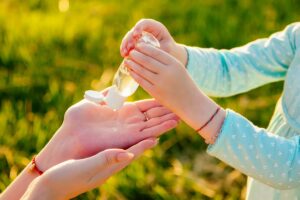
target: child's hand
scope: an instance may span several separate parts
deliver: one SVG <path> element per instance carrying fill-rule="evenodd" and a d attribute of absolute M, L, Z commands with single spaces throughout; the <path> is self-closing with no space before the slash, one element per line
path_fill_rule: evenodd
<path fill-rule="evenodd" d="M 159 40 L 161 49 L 169 53 L 178 59 L 184 65 L 186 65 L 186 53 L 184 47 L 181 45 L 177 44 L 170 34 L 167 28 L 161 23 L 152 19 L 143 19 L 139 21 L 138 21 L 136 25 L 126 34 L 122 41 L 120 48 L 121 55 L 124 57 L 128 55 L 130 51 L 130 50 L 134 49 L 135 45 L 136 38 L 138 38 L 144 30 L 145 31 L 150 33 L 153 35 Z"/>
<path fill-rule="evenodd" d="M 205 115 L 201 113 L 212 113 L 211 109 L 216 107 L 208 106 L 204 108 L 198 105 L 202 103 L 206 103 L 210 100 L 202 97 L 203 95 L 180 62 L 171 55 L 160 49 L 143 43 L 144 44 L 138 44 L 136 48 L 130 52 L 129 59 L 125 60 L 125 64 L 129 69 L 131 76 L 150 94 L 162 104 L 170 109 L 193 128 L 197 129 L 206 118 L 202 119 Z"/>

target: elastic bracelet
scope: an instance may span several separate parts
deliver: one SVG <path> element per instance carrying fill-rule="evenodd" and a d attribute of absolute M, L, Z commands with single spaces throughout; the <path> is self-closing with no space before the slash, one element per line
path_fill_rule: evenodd
<path fill-rule="evenodd" d="M 189 62 L 190 57 L 188 49 L 187 50 L 186 46 L 183 46 L 186 52 L 187 58 L 187 59 L 185 66 L 186 70 Z"/>
<path fill-rule="evenodd" d="M 214 113 L 205 124 L 203 124 L 200 128 L 195 131 L 199 133 L 202 129 L 203 129 L 212 121 L 219 111 L 220 109 L 220 107 L 218 107 Z M 210 138 L 205 140 L 205 141 L 207 144 L 211 144 L 214 143 L 214 142 L 218 136 L 217 134 L 215 135 Z"/>
<path fill-rule="evenodd" d="M 35 171 L 36 172 L 40 175 L 44 174 L 42 173 L 44 172 L 40 170 L 36 163 L 36 156 L 33 156 L 31 163 L 31 167 L 30 165 L 29 170 L 31 172 Z"/>

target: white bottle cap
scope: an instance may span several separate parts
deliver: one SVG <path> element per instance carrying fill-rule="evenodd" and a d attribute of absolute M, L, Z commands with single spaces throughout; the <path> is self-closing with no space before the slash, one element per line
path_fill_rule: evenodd
<path fill-rule="evenodd" d="M 104 97 L 101 92 L 96 91 L 92 90 L 87 90 L 89 91 L 85 91 L 84 98 L 89 101 L 96 103 L 100 103 L 104 101 Z"/>
<path fill-rule="evenodd" d="M 108 106 L 113 109 L 116 110 L 120 109 L 123 105 L 126 99 L 126 97 L 122 96 L 115 85 L 111 87 L 108 92 L 106 98 L 105 96 L 105 101 Z"/>

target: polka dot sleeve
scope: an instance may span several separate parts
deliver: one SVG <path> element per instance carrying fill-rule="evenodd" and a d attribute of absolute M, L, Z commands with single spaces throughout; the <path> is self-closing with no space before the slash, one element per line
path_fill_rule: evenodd
<path fill-rule="evenodd" d="M 283 138 L 267 132 L 265 129 L 259 128 L 254 125 L 242 116 L 230 110 L 227 110 L 227 114 L 219 136 L 215 144 L 209 146 L 207 151 L 210 155 L 214 156 L 227 163 L 233 167 L 263 183 L 279 189 L 291 189 L 300 186 L 300 139 L 298 135 L 289 139 Z"/>
<path fill-rule="evenodd" d="M 274 34 L 267 38 L 254 41 L 244 46 L 227 50 L 220 50 L 209 48 L 186 47 L 189 57 L 187 67 L 188 70 L 193 79 L 204 92 L 210 96 L 214 96 L 225 97 L 248 91 L 264 84 L 285 79 L 287 70 L 293 59 L 300 40 L 300 23 L 295 23 L 288 26 L 282 31 Z"/>

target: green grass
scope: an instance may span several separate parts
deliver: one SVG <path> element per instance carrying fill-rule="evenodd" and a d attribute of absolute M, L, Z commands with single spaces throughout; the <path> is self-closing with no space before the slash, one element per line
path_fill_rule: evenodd
<path fill-rule="evenodd" d="M 3 0 L 0 3 L 0 169 L 0 191 L 3 191 L 29 161 L 32 155 L 37 153 L 46 143 L 61 124 L 64 112 L 68 107 L 82 98 L 83 92 L 87 89 L 102 89 L 109 86 L 114 73 L 122 59 L 119 54 L 119 45 L 124 34 L 141 18 L 154 18 L 165 24 L 177 41 L 185 44 L 204 47 L 229 48 L 241 45 L 260 37 L 265 37 L 274 32 L 280 30 L 290 23 L 300 19 L 300 0 L 275 1 L 271 0 L 211 0 L 189 1 L 169 0 L 135 1 L 131 0 L 123 1 L 112 0 L 94 1 L 70 1 L 70 9 L 66 12 L 58 12 L 58 1 L 34 0 L 25 1 Z M 205 155 L 206 144 L 186 125 L 182 124 L 177 128 L 161 138 L 160 143 L 155 149 L 147 152 L 145 156 L 111 179 L 106 184 L 91 192 L 82 195 L 77 199 L 211 199 L 239 199 L 245 197 L 246 177 L 220 161 Z M 259 126 L 266 127 L 271 116 L 276 102 L 281 93 L 283 83 L 274 83 L 248 93 L 225 99 L 216 99 L 222 106 L 231 108 L 241 113 Z M 140 88 L 129 100 L 136 100 L 150 97 Z"/>

